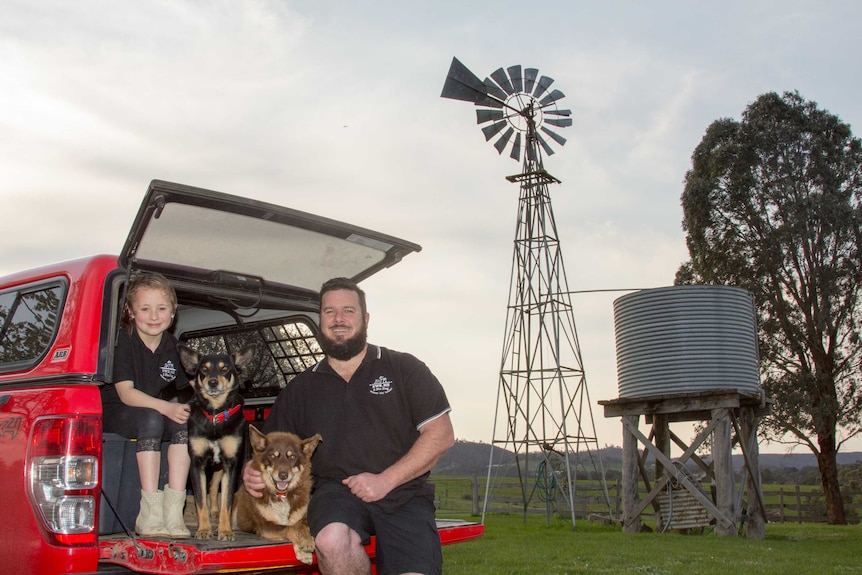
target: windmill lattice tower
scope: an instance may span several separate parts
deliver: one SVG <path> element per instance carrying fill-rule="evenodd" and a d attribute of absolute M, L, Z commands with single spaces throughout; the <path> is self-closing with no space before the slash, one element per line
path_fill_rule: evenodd
<path fill-rule="evenodd" d="M 470 101 L 477 106 L 477 123 L 482 124 L 486 140 L 497 137 L 494 146 L 501 155 L 511 144 L 510 158 L 520 160 L 523 146 L 522 172 L 506 179 L 520 185 L 520 195 L 490 461 L 483 514 L 487 511 L 500 464 L 495 462 L 496 447 L 513 448 L 525 519 L 533 502 L 544 502 L 547 520 L 555 509 L 562 514 L 557 498 L 562 497 L 574 529 L 577 469 L 589 463 L 601 479 L 604 498 L 610 510 L 593 417 L 558 233 L 551 203 L 548 185 L 561 183 L 544 169 L 542 153 L 554 154 L 543 134 L 562 146 L 566 140 L 550 128 L 571 126 L 571 111 L 557 109 L 557 102 L 565 95 L 558 90 L 548 91 L 553 80 L 534 69 L 517 66 L 497 70 L 482 82 L 454 57 L 441 97 Z"/>

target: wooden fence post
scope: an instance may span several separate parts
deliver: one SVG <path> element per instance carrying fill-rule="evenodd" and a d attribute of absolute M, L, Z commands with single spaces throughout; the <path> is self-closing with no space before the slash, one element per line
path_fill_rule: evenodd
<path fill-rule="evenodd" d="M 780 517 L 780 522 L 783 523 L 785 522 L 785 506 L 784 489 L 782 485 L 779 492 L 779 499 L 780 511 L 779 509 Z"/>
<path fill-rule="evenodd" d="M 796 484 L 795 489 L 796 497 L 797 519 L 797 523 L 802 523 L 802 514 L 801 495 L 800 486 Z"/>

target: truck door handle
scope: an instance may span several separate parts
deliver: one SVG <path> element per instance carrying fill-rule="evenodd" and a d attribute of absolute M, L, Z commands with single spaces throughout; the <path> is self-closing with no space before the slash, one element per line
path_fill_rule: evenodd
<path fill-rule="evenodd" d="M 4 406 L 11 399 L 11 395 L 7 394 L 0 396 L 0 407 Z"/>

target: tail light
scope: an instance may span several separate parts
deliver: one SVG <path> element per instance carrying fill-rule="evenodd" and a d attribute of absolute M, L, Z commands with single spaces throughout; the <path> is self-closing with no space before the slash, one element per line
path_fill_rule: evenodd
<path fill-rule="evenodd" d="M 26 483 L 31 503 L 43 529 L 57 544 L 75 546 L 96 544 L 97 536 L 96 525 L 100 492 L 100 463 L 102 436 L 101 419 L 91 414 L 40 418 L 36 421 L 31 431 L 27 459 Z"/>

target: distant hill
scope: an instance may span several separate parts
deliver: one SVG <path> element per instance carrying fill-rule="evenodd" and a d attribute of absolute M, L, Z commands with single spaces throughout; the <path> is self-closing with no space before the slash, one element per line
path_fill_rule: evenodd
<path fill-rule="evenodd" d="M 431 472 L 436 475 L 464 476 L 487 475 L 491 452 L 491 444 L 458 440 Z M 759 453 L 760 468 L 792 468 L 799 469 L 818 466 L 814 454 Z M 580 464 L 592 467 L 590 456 L 596 461 L 600 455 L 602 467 L 606 470 L 620 470 L 623 451 L 618 447 L 601 448 L 597 453 L 588 453 L 582 450 Z M 494 446 L 493 464 L 500 467 L 500 475 L 516 475 L 517 471 L 514 467 L 514 452 Z M 862 452 L 838 453 L 837 461 L 839 465 L 844 465 L 862 462 Z M 743 455 L 740 453 L 732 455 L 734 468 L 741 468 L 744 464 Z M 647 460 L 651 464 L 651 457 Z"/>
<path fill-rule="evenodd" d="M 804 454 L 789 454 L 759 453 L 760 468 L 765 468 L 769 467 L 776 468 L 792 468 L 801 469 L 807 467 L 817 467 L 817 462 L 815 457 L 812 453 Z M 841 453 L 837 454 L 837 463 L 840 465 L 845 465 L 862 462 L 862 452 L 855 452 Z M 744 463 L 742 454 L 736 454 L 732 456 L 734 468 L 741 467 Z"/>

